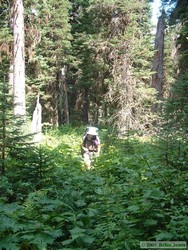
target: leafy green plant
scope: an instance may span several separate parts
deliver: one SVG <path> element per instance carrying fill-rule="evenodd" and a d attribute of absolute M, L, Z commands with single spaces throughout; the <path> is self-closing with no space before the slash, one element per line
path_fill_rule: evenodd
<path fill-rule="evenodd" d="M 29 156 L 35 156 L 35 165 L 39 172 L 43 169 L 48 170 L 43 172 L 42 185 L 38 186 L 38 190 L 35 189 L 34 176 L 37 176 L 37 171 L 28 176 L 29 183 L 25 174 L 21 182 L 11 183 L 14 178 L 5 178 L 1 186 L 2 193 L 8 183 L 8 188 L 1 200 L 0 211 L 0 218 L 2 222 L 0 227 L 1 247 L 8 249 L 14 248 L 23 250 L 58 249 L 102 250 L 127 249 L 140 249 L 139 242 L 145 240 L 184 240 L 187 232 L 187 204 L 186 200 L 187 192 L 187 174 L 162 160 L 161 158 L 164 142 L 148 140 L 144 141 L 135 136 L 123 139 L 111 137 L 115 139 L 107 140 L 109 144 L 104 146 L 101 156 L 97 158 L 92 169 L 88 171 L 83 168 L 79 150 L 80 140 L 80 135 L 75 128 L 67 127 L 60 130 L 51 131 L 47 136 L 52 136 L 53 143 L 40 147 L 41 152 L 35 151 L 28 156 L 27 166 L 33 166 Z M 19 204 L 8 199 L 14 191 L 16 196 L 23 197 L 19 200 Z M 101 131 L 101 140 L 104 144 L 107 130 Z M 22 189 L 25 185 L 26 191 Z"/>

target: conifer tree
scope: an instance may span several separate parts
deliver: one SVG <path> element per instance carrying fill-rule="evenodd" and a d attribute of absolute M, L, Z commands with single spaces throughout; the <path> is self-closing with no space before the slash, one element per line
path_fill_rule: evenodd
<path fill-rule="evenodd" d="M 61 91 L 62 90 L 61 85 L 67 83 L 62 81 L 62 68 L 69 64 L 70 39 L 71 39 L 69 19 L 69 7 L 70 9 L 69 1 L 59 1 L 50 0 L 50 1 L 41 3 L 39 2 L 32 3 L 28 0 L 26 4 L 27 11 L 26 28 L 28 32 L 26 37 L 27 47 L 27 54 L 28 66 L 26 70 L 28 78 L 28 111 L 34 110 L 33 104 L 39 91 L 41 98 L 41 103 L 43 110 L 43 122 L 48 122 L 54 125 L 62 125 L 63 123 L 68 123 L 68 118 L 64 119 L 63 116 L 65 117 L 68 113 L 68 109 L 67 105 L 61 106 L 61 103 L 65 102 L 66 93 Z"/>
<path fill-rule="evenodd" d="M 108 1 L 82 1 L 78 0 L 64 1 L 57 1 L 51 0 L 47 2 L 42 2 L 38 1 L 32 2 L 26 0 L 24 3 L 25 11 L 25 28 L 26 32 L 25 43 L 26 52 L 27 98 L 27 112 L 32 115 L 37 94 L 40 92 L 42 109 L 43 109 L 43 122 L 49 122 L 55 125 L 76 121 L 83 121 L 87 123 L 91 119 L 94 123 L 105 122 L 116 125 L 120 130 L 125 130 L 128 128 L 136 129 L 140 127 L 145 128 L 150 122 L 150 107 L 153 100 L 153 93 L 150 87 L 151 75 L 151 66 L 152 50 L 150 36 L 150 26 L 149 22 L 150 14 L 149 4 L 145 1 L 126 1 L 120 2 L 116 0 Z M 66 68 L 65 78 L 62 80 L 62 68 Z M 143 119 L 143 114 L 147 114 Z"/>
<path fill-rule="evenodd" d="M 25 146 L 25 137 L 22 130 L 23 121 L 22 117 L 18 117 L 14 115 L 13 110 L 13 98 L 11 93 L 10 95 L 10 87 L 8 79 L 8 77 L 6 74 L 8 67 L 8 63 L 5 56 L 4 58 L 3 56 L 3 63 L 0 72 L 0 107 L 0 137 L 1 155 L 0 159 L 1 165 L 1 173 L 3 176 L 6 172 L 8 168 L 10 158 L 12 158 L 12 162 L 13 162 L 19 157 L 17 156 L 21 154 L 22 150 Z M 12 152 L 16 152 L 16 154 L 14 154 L 14 157 L 10 157 Z"/>
<path fill-rule="evenodd" d="M 0 136 L 1 154 L 0 160 L 1 164 L 1 175 L 3 175 L 5 174 L 6 164 L 7 138 L 7 111 L 8 107 L 7 96 L 6 98 L 7 92 L 8 94 L 6 83 L 4 78 L 4 83 L 2 80 L 0 83 L 0 88 L 1 92 L 0 97 L 0 125 L 1 123 L 0 130 Z"/>
<path fill-rule="evenodd" d="M 186 134 L 188 122 L 187 97 L 188 77 L 187 68 L 188 58 L 187 54 L 188 50 L 187 41 L 187 32 L 188 28 L 187 21 L 187 15 L 188 11 L 187 6 L 187 1 L 173 1 L 176 3 L 169 16 L 169 24 L 174 34 L 174 48 L 172 52 L 174 56 L 174 81 L 172 84 L 170 95 L 167 100 L 165 110 L 166 118 L 171 128 L 175 129 L 178 132 L 182 131 Z"/>
<path fill-rule="evenodd" d="M 152 49 L 150 41 L 149 6 L 145 1 L 125 1 L 121 2 L 115 1 L 92 1 L 87 6 L 81 1 L 80 8 L 77 8 L 77 14 L 73 26 L 75 34 L 75 51 L 77 56 L 79 77 L 77 86 L 79 87 L 78 91 L 80 98 L 77 104 L 83 110 L 83 121 L 88 122 L 89 117 L 94 121 L 101 121 L 108 120 L 111 124 L 115 124 L 121 129 L 144 127 L 144 124 L 149 123 L 149 107 L 153 100 L 153 94 L 150 85 L 151 74 L 150 71 L 151 67 Z M 145 121 L 140 122 L 140 120 L 147 111 L 148 116 Z M 100 118 L 96 120 L 95 117 Z"/>

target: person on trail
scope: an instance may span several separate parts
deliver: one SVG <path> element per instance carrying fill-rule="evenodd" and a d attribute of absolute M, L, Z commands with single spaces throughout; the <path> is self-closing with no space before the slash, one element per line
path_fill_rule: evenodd
<path fill-rule="evenodd" d="M 98 134 L 98 129 L 94 127 L 89 127 L 88 129 L 87 127 L 85 134 L 83 138 L 82 144 L 82 148 L 83 152 L 82 156 L 84 160 L 85 164 L 87 168 L 87 169 L 91 169 L 91 164 L 93 156 L 99 156 L 100 154 L 100 148 L 101 150 L 100 144 L 100 140 Z"/>

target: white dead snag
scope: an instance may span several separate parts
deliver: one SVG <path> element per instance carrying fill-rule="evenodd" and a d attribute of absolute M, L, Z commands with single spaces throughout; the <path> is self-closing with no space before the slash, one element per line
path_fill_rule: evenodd
<path fill-rule="evenodd" d="M 34 111 L 33 114 L 32 122 L 31 127 L 32 132 L 34 135 L 34 139 L 33 137 L 34 142 L 40 142 L 42 137 L 42 107 L 39 101 L 39 94 L 38 94 L 36 106 Z"/>
<path fill-rule="evenodd" d="M 25 44 L 24 23 L 24 11 L 23 4 L 22 0 L 14 0 L 14 12 L 13 25 L 14 43 L 14 47 L 13 68 L 13 88 L 14 110 L 14 114 L 20 116 L 25 116 L 26 112 L 25 90 Z"/>

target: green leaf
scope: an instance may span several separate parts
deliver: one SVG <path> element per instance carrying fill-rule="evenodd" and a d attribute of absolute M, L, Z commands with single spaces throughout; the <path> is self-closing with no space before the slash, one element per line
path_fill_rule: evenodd
<path fill-rule="evenodd" d="M 85 201 L 80 199 L 81 200 L 78 200 L 74 203 L 78 206 L 76 207 L 83 207 L 87 204 L 86 203 Z"/>
<path fill-rule="evenodd" d="M 0 230 L 3 230 L 10 229 L 14 232 L 20 231 L 19 230 L 24 228 L 24 225 L 19 223 L 18 223 L 16 219 L 7 217 L 8 216 L 1 216 L 0 219 L 1 221 L 0 226 Z"/>
<path fill-rule="evenodd" d="M 74 241 L 74 239 L 67 239 L 69 240 L 65 240 L 61 243 L 64 247 L 64 245 L 68 245 Z"/>
<path fill-rule="evenodd" d="M 18 244 L 19 240 L 20 239 L 14 236 L 7 235 L 7 236 L 2 238 L 1 236 L 0 245 L 0 249 L 13 250 L 13 249 L 15 250 L 19 250 L 20 248 Z"/>
<path fill-rule="evenodd" d="M 153 219 L 147 219 L 144 221 L 144 225 L 147 226 L 157 225 L 158 221 Z"/>
<path fill-rule="evenodd" d="M 155 236 L 157 241 L 164 240 L 169 240 L 173 239 L 174 235 L 171 233 L 167 232 L 163 231 L 165 232 L 162 232 Z"/>
<path fill-rule="evenodd" d="M 102 188 L 99 187 L 94 190 L 96 194 L 100 195 L 104 194 L 104 192 Z"/>
<path fill-rule="evenodd" d="M 90 245 L 94 242 L 95 238 L 87 235 L 84 235 L 82 239 L 84 242 L 90 244 Z"/>
<path fill-rule="evenodd" d="M 129 206 L 127 209 L 132 212 L 136 212 L 140 210 L 140 207 L 136 205 L 131 205 L 133 206 Z"/>
<path fill-rule="evenodd" d="M 36 247 L 43 248 L 47 247 L 47 244 L 52 244 L 55 240 L 58 237 L 62 235 L 62 234 L 61 230 L 53 230 L 51 231 L 46 231 L 39 233 L 35 233 L 34 231 L 32 235 L 23 235 L 21 238 L 25 240 L 27 240 L 30 242 L 28 243 L 32 243 L 34 244 L 38 246 Z"/>
<path fill-rule="evenodd" d="M 125 250 L 131 250 L 131 249 L 128 243 L 126 241 L 124 245 L 125 246 Z"/>
<path fill-rule="evenodd" d="M 79 227 L 76 227 L 71 230 L 70 231 L 72 238 L 73 239 L 75 240 L 76 239 L 79 237 L 83 236 L 83 235 L 86 230 Z"/>

